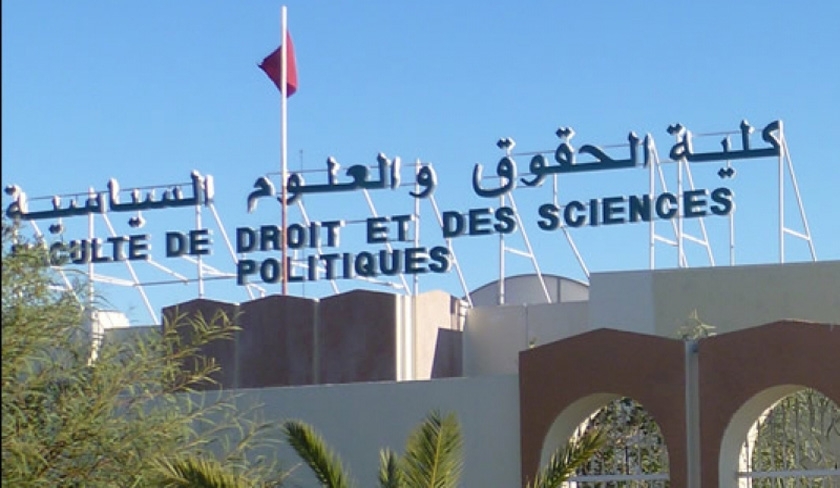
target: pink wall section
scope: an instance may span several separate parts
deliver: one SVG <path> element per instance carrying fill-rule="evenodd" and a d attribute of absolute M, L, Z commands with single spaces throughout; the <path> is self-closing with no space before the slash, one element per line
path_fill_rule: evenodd
<path fill-rule="evenodd" d="M 397 380 L 397 363 L 398 359 L 397 328 L 401 327 L 411 331 L 412 336 L 408 342 L 413 351 L 416 374 L 412 379 L 459 376 L 461 372 L 460 324 L 456 299 L 440 292 L 413 297 L 361 290 L 357 290 L 319 300 L 276 295 L 237 304 L 199 299 L 165 308 L 162 313 L 166 321 L 179 314 L 194 316 L 199 313 L 208 319 L 221 310 L 241 328 L 232 340 L 215 342 L 204 346 L 203 353 L 217 361 L 222 370 L 214 376 L 220 383 L 205 388 L 254 388 L 352 382 Z M 400 302 L 412 312 L 407 314 L 399 314 Z M 406 327 L 406 322 L 413 322 L 413 327 Z"/>
<path fill-rule="evenodd" d="M 396 295 L 370 292 L 358 290 L 326 298 L 321 301 L 319 307 L 320 314 L 318 335 L 319 341 L 319 380 L 323 383 L 343 383 L 357 381 L 397 380 L 396 328 L 398 323 L 396 313 Z"/>

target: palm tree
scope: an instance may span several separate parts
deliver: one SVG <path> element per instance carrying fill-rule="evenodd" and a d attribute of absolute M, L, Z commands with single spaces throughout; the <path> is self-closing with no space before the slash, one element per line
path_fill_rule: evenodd
<path fill-rule="evenodd" d="M 309 425 L 303 422 L 295 420 L 288 420 L 283 425 L 283 432 L 289 444 L 311 469 L 319 483 L 328 488 L 349 488 L 351 484 L 341 461 L 338 457 L 326 444 L 320 435 Z"/>
<path fill-rule="evenodd" d="M 389 449 L 381 450 L 378 480 L 380 488 L 455 488 L 459 483 L 462 467 L 462 442 L 460 426 L 454 413 L 443 417 L 438 411 L 433 411 L 411 433 L 406 443 L 405 453 L 401 456 Z M 162 458 L 156 464 L 159 486 L 167 488 L 227 488 L 276 487 L 282 484 L 282 476 L 272 482 L 259 482 L 244 473 L 238 473 L 223 465 L 218 460 L 191 456 L 178 456 L 171 458 Z M 310 425 L 298 420 L 288 420 L 283 425 L 283 432 L 289 444 L 311 469 L 318 482 L 325 488 L 350 488 L 354 485 L 340 459 L 327 445 L 323 439 Z M 603 429 L 591 427 L 581 436 L 558 448 L 527 488 L 558 488 L 565 482 L 598 451 L 603 447 L 607 438 Z"/>
<path fill-rule="evenodd" d="M 389 449 L 380 450 L 379 484 L 380 488 L 455 488 L 458 484 L 462 468 L 462 442 L 460 426 L 454 413 L 444 417 L 437 411 L 433 411 L 426 418 L 409 436 L 404 454 L 400 456 Z M 325 443 L 321 436 L 308 424 L 294 419 L 284 423 L 283 430 L 289 444 L 310 468 L 318 481 L 324 488 L 349 488 L 353 486 L 340 459 Z M 557 449 L 547 464 L 526 487 L 530 488 L 557 488 L 571 477 L 603 447 L 607 439 L 604 429 L 593 427 L 580 436 Z"/>
<path fill-rule="evenodd" d="M 437 411 L 433 411 L 411 433 L 406 443 L 405 453 L 401 456 L 388 449 L 380 451 L 379 486 L 385 488 L 455 488 L 458 484 L 462 468 L 462 440 L 459 422 L 454 414 L 443 415 Z M 310 468 L 318 481 L 326 488 L 349 488 L 353 485 L 337 455 L 328 448 L 321 437 L 306 423 L 294 419 L 284 423 L 283 429 L 288 442 L 291 446 Z"/>
<path fill-rule="evenodd" d="M 155 465 L 161 488 L 244 488 L 255 486 L 252 481 L 244 476 L 235 474 L 214 459 L 194 457 L 177 457 L 170 459 L 161 459 Z"/>
<path fill-rule="evenodd" d="M 188 454 L 186 455 L 162 456 L 153 463 L 153 485 L 162 488 L 276 488 L 282 486 L 288 472 L 278 472 L 270 476 L 262 476 L 258 473 L 234 466 L 229 463 L 225 464 L 218 459 L 211 456 Z"/>

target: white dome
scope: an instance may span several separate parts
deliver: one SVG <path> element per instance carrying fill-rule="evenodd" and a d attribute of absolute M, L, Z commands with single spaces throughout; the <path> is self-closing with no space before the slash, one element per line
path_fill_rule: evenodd
<path fill-rule="evenodd" d="M 527 274 L 504 278 L 504 305 L 516 305 L 550 303 L 586 301 L 589 299 L 589 286 L 585 283 L 560 276 L 543 274 L 542 277 L 545 284 L 545 291 L 537 274 Z M 500 304 L 499 296 L 500 292 L 498 279 L 469 292 L 473 306 L 495 306 Z M 546 290 L 548 294 L 548 300 L 546 296 Z"/>

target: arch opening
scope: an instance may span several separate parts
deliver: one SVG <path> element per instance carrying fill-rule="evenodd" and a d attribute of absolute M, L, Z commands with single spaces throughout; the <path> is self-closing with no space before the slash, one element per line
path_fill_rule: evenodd
<path fill-rule="evenodd" d="M 572 488 L 638 487 L 663 488 L 669 486 L 668 450 L 661 431 L 653 416 L 638 402 L 631 398 L 613 394 L 601 393 L 581 398 L 563 411 L 554 421 L 543 443 L 541 454 L 541 466 L 546 466 L 552 454 L 559 448 L 592 428 L 603 428 L 606 436 L 606 444 L 579 469 L 565 486 Z"/>
<path fill-rule="evenodd" d="M 720 468 L 721 482 L 736 476 L 738 488 L 766 488 L 782 486 L 803 486 L 827 488 L 840 488 L 840 407 L 831 399 L 814 389 L 796 385 L 785 385 L 768 389 L 751 398 L 734 416 L 725 434 L 721 451 Z M 737 434 L 737 452 L 735 444 Z"/>

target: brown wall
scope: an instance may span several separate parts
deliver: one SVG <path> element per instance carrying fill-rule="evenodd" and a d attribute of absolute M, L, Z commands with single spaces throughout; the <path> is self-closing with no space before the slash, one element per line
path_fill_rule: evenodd
<path fill-rule="evenodd" d="M 177 326 L 182 343 L 187 344 L 191 342 L 188 324 L 184 321 L 194 319 L 199 316 L 209 322 L 219 313 L 223 313 L 227 318 L 235 320 L 237 312 L 237 306 L 233 304 L 204 299 L 197 299 L 162 309 L 163 316 L 162 327 Z M 204 345 L 201 349 L 201 354 L 209 358 L 213 358 L 222 368 L 210 376 L 220 385 L 232 385 L 237 383 L 237 373 L 235 361 L 236 353 L 236 343 L 231 340 L 220 340 Z M 197 385 L 197 389 L 212 389 L 217 387 L 216 385 L 207 384 L 203 385 Z"/>
<path fill-rule="evenodd" d="M 686 408 L 686 348 L 682 341 L 613 330 L 600 329 L 520 353 L 520 394 L 521 460 L 523 484 L 538 470 L 542 446 L 555 420 L 576 402 L 600 393 L 631 397 L 636 400 L 651 413 L 661 429 L 668 450 L 670 467 L 670 487 L 689 487 L 688 470 L 689 462 Z M 694 443 L 699 449 L 691 463 L 699 467 L 701 487 L 706 488 L 738 486 L 735 475 L 738 451 L 746 435 L 746 430 L 773 401 L 804 387 L 815 388 L 840 406 L 840 326 L 785 320 L 700 340 L 696 348 L 697 376 L 699 439 Z M 730 466 L 723 482 L 720 476 L 720 465 Z M 733 425 L 744 431 L 734 437 Z"/>
<path fill-rule="evenodd" d="M 814 388 L 840 405 L 840 326 L 784 320 L 753 328 L 712 337 L 701 342 L 699 349 L 699 388 L 701 408 L 701 449 L 702 487 L 719 487 L 719 462 L 723 437 L 733 418 L 743 405 L 760 393 L 774 387 L 792 385 Z"/>
<path fill-rule="evenodd" d="M 326 298 L 321 301 L 319 307 L 320 314 L 319 341 L 319 380 L 323 383 L 343 383 L 359 381 L 396 380 L 396 299 L 395 295 L 358 290 Z"/>
<path fill-rule="evenodd" d="M 241 328 L 232 340 L 217 341 L 202 348 L 203 355 L 216 359 L 222 370 L 214 375 L 219 385 L 206 385 L 207 388 L 253 388 L 367 381 L 397 380 L 397 328 L 404 325 L 398 315 L 398 304 L 401 300 L 415 298 L 416 313 L 407 319 L 415 319 L 414 355 L 423 358 L 423 371 L 417 371 L 417 379 L 459 375 L 461 362 L 459 309 L 455 298 L 438 292 L 412 297 L 362 290 L 357 290 L 320 300 L 276 295 L 236 304 L 200 299 L 165 308 L 162 313 L 165 319 L 180 313 L 189 317 L 201 314 L 208 319 L 219 311 L 224 311 Z"/>
<path fill-rule="evenodd" d="M 241 304 L 239 322 L 242 330 L 236 337 L 237 388 L 254 388 L 270 386 L 305 385 L 314 383 L 314 345 L 315 337 L 314 322 L 317 303 L 312 300 L 289 296 L 273 295 Z"/>
<path fill-rule="evenodd" d="M 600 329 L 520 353 L 520 397 L 521 459 L 523 486 L 538 470 L 543 442 L 557 416 L 578 400 L 594 395 L 605 394 L 630 397 L 639 402 L 655 419 L 661 430 L 668 449 L 672 487 L 685 487 L 686 467 L 685 371 L 684 346 L 681 341 L 615 330 Z"/>

